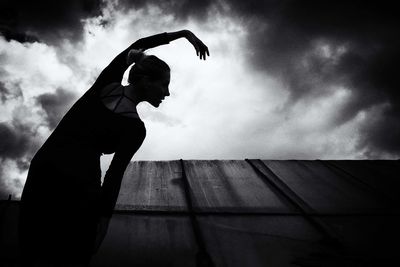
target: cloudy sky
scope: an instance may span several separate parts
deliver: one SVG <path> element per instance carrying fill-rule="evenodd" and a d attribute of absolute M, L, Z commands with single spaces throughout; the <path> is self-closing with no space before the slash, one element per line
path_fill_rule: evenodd
<path fill-rule="evenodd" d="M 218 0 L 196 1 L 183 0 L 151 1 L 101 1 L 97 0 L 77 1 L 51 1 L 5 0 L 0 6 L 0 198 L 10 193 L 17 196 L 21 193 L 30 160 L 72 104 L 89 88 L 100 72 L 117 54 L 138 38 L 162 32 L 189 29 L 205 42 L 212 56 L 203 62 L 198 59 L 192 46 L 184 38 L 148 51 L 165 60 L 171 67 L 170 97 L 156 110 L 147 103 L 141 103 L 138 108 L 147 129 L 147 138 L 133 160 L 206 159 L 237 159 L 252 158 L 275 159 L 389 159 L 400 158 L 400 101 L 396 78 L 400 42 L 396 9 L 389 1 L 295 1 Z M 103 160 L 103 168 L 107 167 L 108 157 Z"/>

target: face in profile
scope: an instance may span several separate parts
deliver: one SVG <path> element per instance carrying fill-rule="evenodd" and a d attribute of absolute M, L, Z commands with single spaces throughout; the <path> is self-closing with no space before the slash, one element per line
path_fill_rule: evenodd
<path fill-rule="evenodd" d="M 157 79 L 150 79 L 148 80 L 145 92 L 145 101 L 149 102 L 152 106 L 156 107 L 160 107 L 159 106 L 164 99 L 166 97 L 170 95 L 169 91 L 170 75 L 170 71 L 166 71 L 163 76 Z"/>

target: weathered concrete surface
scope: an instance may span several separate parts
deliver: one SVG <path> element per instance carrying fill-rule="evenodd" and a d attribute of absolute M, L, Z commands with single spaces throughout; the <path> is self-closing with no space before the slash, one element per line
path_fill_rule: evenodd
<path fill-rule="evenodd" d="M 374 192 L 353 179 L 324 165 L 322 161 L 286 161 L 264 160 L 264 164 L 274 173 L 302 199 L 319 214 L 353 214 L 357 213 L 362 214 L 369 213 L 367 214 L 389 213 L 395 208 L 393 203 L 384 199 Z"/>
<path fill-rule="evenodd" d="M 225 212 L 286 213 L 292 213 L 296 210 L 287 203 L 278 195 L 261 179 L 257 175 L 249 164 L 242 160 L 218 160 L 212 161 L 199 160 L 195 161 L 185 161 L 185 166 L 186 172 L 191 188 L 191 193 L 194 197 L 194 206 L 196 210 L 203 211 Z"/>
<path fill-rule="evenodd" d="M 247 161 L 226 160 L 222 161 L 183 161 L 189 188 L 183 184 L 181 161 L 157 162 L 133 162 L 126 171 L 116 211 L 112 218 L 107 236 L 98 254 L 93 258 L 92 266 L 195 266 L 199 250 L 199 235 L 204 242 L 205 251 L 216 266 L 396 266 L 400 266 L 397 243 L 400 239 L 399 186 L 398 174 L 400 169 L 398 161 L 290 161 L 254 160 L 256 169 Z M 19 201 L 0 201 L 0 266 L 18 266 L 17 228 Z M 328 227 L 337 240 L 327 240 L 319 224 Z M 185 190 L 189 190 L 194 203 L 191 209 L 186 202 Z M 281 186 L 277 187 L 270 181 L 280 181 Z M 271 174 L 276 178 L 269 181 Z M 194 224 L 200 228 L 195 230 Z M 263 170 L 264 165 L 269 171 Z"/>
<path fill-rule="evenodd" d="M 125 172 L 116 208 L 120 210 L 151 210 L 174 211 L 183 211 L 187 210 L 187 205 L 185 199 L 182 183 L 182 175 L 179 161 L 138 161 L 130 163 Z"/>

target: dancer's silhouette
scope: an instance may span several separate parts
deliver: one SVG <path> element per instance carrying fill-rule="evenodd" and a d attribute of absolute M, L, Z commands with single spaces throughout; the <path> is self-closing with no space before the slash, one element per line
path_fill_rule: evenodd
<path fill-rule="evenodd" d="M 169 96 L 170 69 L 165 62 L 154 56 L 148 56 L 143 53 L 144 50 L 168 43 L 184 36 L 195 48 L 200 60 L 209 56 L 208 48 L 189 30 L 175 32 L 158 34 L 138 40 L 117 56 L 101 73 L 93 85 L 73 106 L 63 118 L 49 138 L 32 159 L 26 183 L 22 194 L 19 226 L 22 266 L 34 266 L 42 264 L 77 266 L 84 266 L 89 263 L 92 255 L 97 249 L 105 235 L 118 195 L 124 171 L 132 157 L 142 144 L 146 134 L 145 126 L 138 116 L 135 105 L 145 100 L 155 107 L 159 106 L 164 97 Z M 115 153 L 101 185 L 100 157 L 102 153 L 114 153 Z M 130 71 L 127 86 L 121 85 L 122 76 L 131 63 L 135 63 Z"/>

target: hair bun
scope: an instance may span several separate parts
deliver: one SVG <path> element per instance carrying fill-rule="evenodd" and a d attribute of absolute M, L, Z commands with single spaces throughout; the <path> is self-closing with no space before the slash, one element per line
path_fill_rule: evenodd
<path fill-rule="evenodd" d="M 132 49 L 128 52 L 127 61 L 127 62 L 130 66 L 132 63 L 136 63 L 143 59 L 145 57 L 145 53 L 142 50 Z"/>

